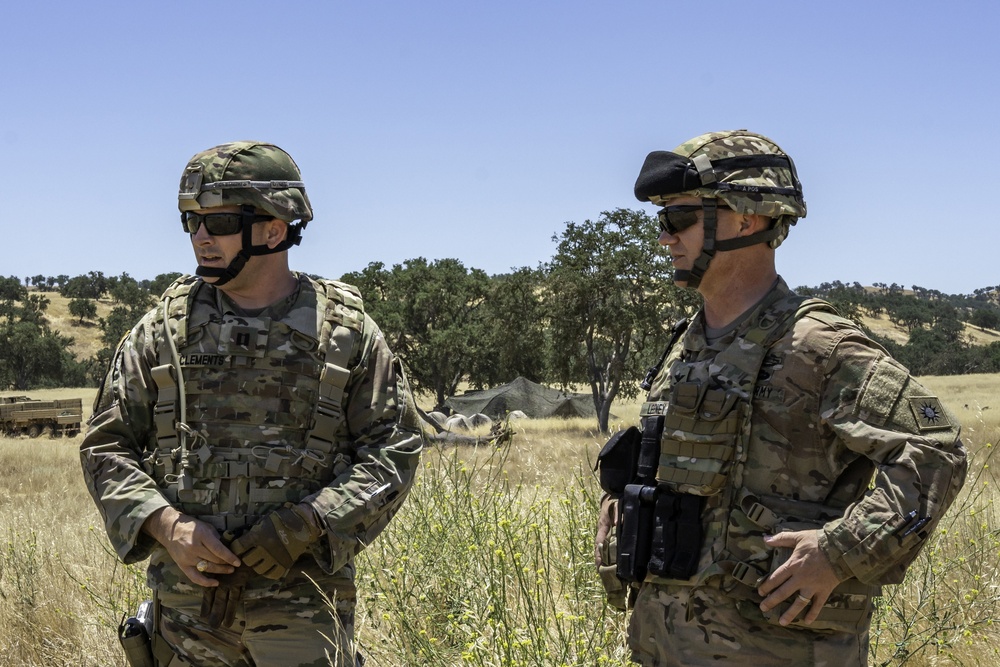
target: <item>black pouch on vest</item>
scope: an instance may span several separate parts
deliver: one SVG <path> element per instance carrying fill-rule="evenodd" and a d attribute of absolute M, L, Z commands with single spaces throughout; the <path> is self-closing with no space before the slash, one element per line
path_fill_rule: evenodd
<path fill-rule="evenodd" d="M 619 506 L 620 514 L 617 537 L 618 546 L 617 575 L 623 580 L 633 582 L 644 581 L 649 561 L 655 511 L 656 487 L 637 484 L 630 484 L 625 487 Z"/>
<path fill-rule="evenodd" d="M 635 481 L 642 435 L 637 427 L 633 426 L 625 430 L 617 432 L 609 439 L 600 452 L 597 459 L 597 465 L 599 472 L 600 485 L 605 492 L 619 498 L 623 494 L 627 485 Z"/>
<path fill-rule="evenodd" d="M 691 494 L 680 494 L 661 488 L 657 494 L 650 549 L 648 571 L 655 575 L 674 579 L 687 580 L 697 572 L 699 558 L 703 537 L 701 514 L 705 499 Z"/>
<path fill-rule="evenodd" d="M 658 494 L 656 499 L 651 540 L 648 572 L 658 576 L 671 576 L 669 572 L 672 559 L 676 551 L 677 535 L 677 525 L 678 495 L 672 492 L 661 489 Z"/>
<path fill-rule="evenodd" d="M 688 494 L 678 494 L 677 501 L 676 521 L 677 537 L 675 545 L 675 551 L 671 560 L 669 577 L 679 579 L 688 579 L 696 573 L 703 539 L 703 530 L 701 515 L 705 502 L 705 497 Z"/>

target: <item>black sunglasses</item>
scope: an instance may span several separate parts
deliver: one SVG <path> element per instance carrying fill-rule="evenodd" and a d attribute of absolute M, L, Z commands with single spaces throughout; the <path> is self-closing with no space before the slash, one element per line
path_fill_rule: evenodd
<path fill-rule="evenodd" d="M 190 211 L 181 212 L 182 227 L 186 233 L 195 234 L 203 223 L 208 234 L 215 236 L 235 234 L 241 232 L 246 225 L 273 219 L 274 215 L 254 213 L 253 207 L 245 207 L 240 213 L 211 213 L 201 214 Z"/>
<path fill-rule="evenodd" d="M 661 231 L 674 235 L 694 225 L 698 222 L 698 214 L 702 209 L 702 205 L 677 205 L 675 206 L 668 206 L 658 211 L 658 215 Z"/>

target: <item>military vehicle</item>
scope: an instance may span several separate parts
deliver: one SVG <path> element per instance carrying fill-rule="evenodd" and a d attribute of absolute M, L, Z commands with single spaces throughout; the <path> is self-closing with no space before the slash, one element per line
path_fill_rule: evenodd
<path fill-rule="evenodd" d="M 48 430 L 52 437 L 61 436 L 73 437 L 80 432 L 82 419 L 82 398 L 46 401 L 34 400 L 26 396 L 0 397 L 0 433 L 9 436 L 16 436 L 24 434 L 32 438 L 38 437 L 43 431 Z"/>

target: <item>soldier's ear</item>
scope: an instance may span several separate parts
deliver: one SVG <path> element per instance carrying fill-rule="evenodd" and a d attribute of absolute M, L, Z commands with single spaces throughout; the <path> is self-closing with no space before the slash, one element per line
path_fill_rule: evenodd
<path fill-rule="evenodd" d="M 287 238 L 288 230 L 289 226 L 287 221 L 275 217 L 274 219 L 263 224 L 267 225 L 266 234 L 266 243 L 269 248 L 273 248 L 282 242 Z"/>
<path fill-rule="evenodd" d="M 770 229 L 772 223 L 772 219 L 762 215 L 745 213 L 741 215 L 739 235 L 744 236 Z"/>

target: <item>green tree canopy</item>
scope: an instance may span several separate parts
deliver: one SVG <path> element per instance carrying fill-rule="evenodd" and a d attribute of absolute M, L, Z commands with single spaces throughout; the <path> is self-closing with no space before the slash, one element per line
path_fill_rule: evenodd
<path fill-rule="evenodd" d="M 478 351 L 472 359 L 468 374 L 469 384 L 478 389 L 505 384 L 520 376 L 539 383 L 545 379 L 546 349 L 545 324 L 547 320 L 542 305 L 543 271 L 524 267 L 510 273 L 491 277 L 487 296 L 482 304 L 475 341 Z"/>
<path fill-rule="evenodd" d="M 558 244 L 556 253 L 547 268 L 545 309 L 550 319 L 551 367 L 558 381 L 565 385 L 582 381 L 590 385 L 601 431 L 607 432 L 611 405 L 617 397 L 634 398 L 648 365 L 657 359 L 673 322 L 696 305 L 700 299 L 692 290 L 685 293 L 672 284 L 673 270 L 667 254 L 657 243 L 657 221 L 642 211 L 616 209 L 580 224 L 569 222 L 561 236 L 553 238 Z"/>
<path fill-rule="evenodd" d="M 480 269 L 467 269 L 458 259 L 443 259 L 430 262 L 421 257 L 398 264 L 388 271 L 381 262 L 370 263 L 363 271 L 347 274 L 341 279 L 357 286 L 365 297 L 366 309 L 381 327 L 393 351 L 405 360 L 410 380 L 415 389 L 434 393 L 437 408 L 443 406 L 444 400 L 456 392 L 458 386 L 473 365 L 477 350 L 477 334 L 481 330 L 480 309 L 488 293 L 489 277 Z"/>
<path fill-rule="evenodd" d="M 59 334 L 48 327 L 44 313 L 50 301 L 41 294 L 26 294 L 22 302 L 7 302 L 11 307 L 5 308 L 0 319 L 0 388 L 26 390 L 38 387 L 67 386 L 79 386 L 84 383 L 83 367 L 72 356 L 69 349 L 74 339 Z"/>
<path fill-rule="evenodd" d="M 69 302 L 68 306 L 70 314 L 78 318 L 78 322 L 82 325 L 85 320 L 94 319 L 97 315 L 97 308 L 95 302 L 89 299 L 74 298 Z"/>
<path fill-rule="evenodd" d="M 27 288 L 22 284 L 20 279 L 13 276 L 5 278 L 0 277 L 0 301 L 12 302 L 23 300 L 27 294 Z"/>
<path fill-rule="evenodd" d="M 80 275 L 69 279 L 60 287 L 60 293 L 64 296 L 70 298 L 81 298 L 100 299 L 108 290 L 111 284 L 101 271 L 92 271 L 85 275 Z"/>

